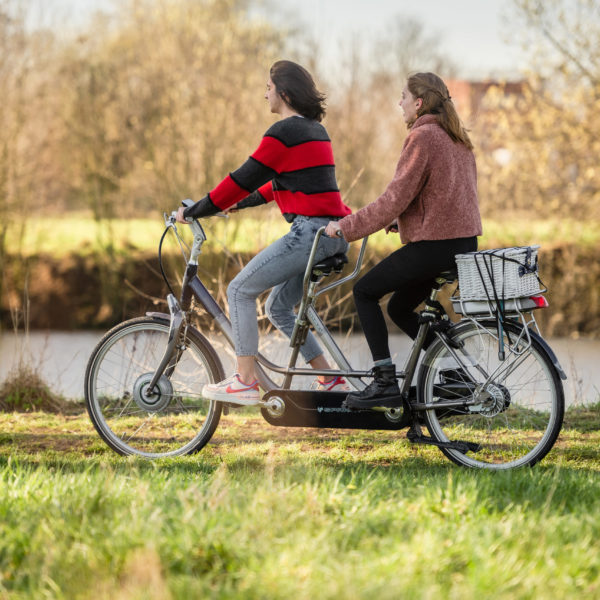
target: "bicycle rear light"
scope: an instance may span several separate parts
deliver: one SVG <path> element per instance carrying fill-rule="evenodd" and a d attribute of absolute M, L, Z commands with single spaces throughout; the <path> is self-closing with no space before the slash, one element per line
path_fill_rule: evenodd
<path fill-rule="evenodd" d="M 549 304 L 546 298 L 542 295 L 538 295 L 536 296 L 532 296 L 529 298 L 535 302 L 536 308 L 545 308 L 549 306 Z"/>

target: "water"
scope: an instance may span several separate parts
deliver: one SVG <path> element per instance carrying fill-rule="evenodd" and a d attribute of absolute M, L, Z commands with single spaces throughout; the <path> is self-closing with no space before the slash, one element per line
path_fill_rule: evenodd
<path fill-rule="evenodd" d="M 90 354 L 104 332 L 90 331 L 83 332 L 35 331 L 26 336 L 9 333 L 0 333 L 0 382 L 20 363 L 34 365 L 52 389 L 68 398 L 82 398 L 85 368 Z M 587 339 L 549 339 L 549 343 L 556 354 L 568 378 L 564 383 L 567 404 L 586 404 L 600 401 L 600 341 Z M 354 368 L 368 370 L 371 365 L 370 355 L 362 335 L 338 336 L 336 340 Z M 286 342 L 278 335 L 272 335 L 261 344 L 261 351 L 278 364 L 286 364 L 289 350 Z M 397 364 L 402 365 L 412 341 L 404 335 L 393 335 L 390 339 L 390 348 Z M 227 373 L 233 368 L 233 353 L 219 342 L 219 354 Z"/>

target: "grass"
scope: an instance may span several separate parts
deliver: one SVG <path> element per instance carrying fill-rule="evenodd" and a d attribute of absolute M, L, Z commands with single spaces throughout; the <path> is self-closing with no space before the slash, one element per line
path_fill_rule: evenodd
<path fill-rule="evenodd" d="M 46 253 L 59 257 L 71 253 L 92 253 L 111 240 L 116 250 L 121 252 L 142 251 L 155 252 L 164 226 L 158 213 L 154 219 L 122 219 L 100 225 L 89 218 L 81 216 L 66 216 L 58 218 L 39 218 L 28 224 L 23 239 L 19 241 L 14 230 L 10 230 L 7 235 L 7 246 L 13 252 L 20 248 L 25 256 Z M 481 247 L 492 247 L 538 243 L 545 246 L 566 242 L 592 246 L 600 243 L 600 223 L 575 221 L 566 219 L 554 220 L 509 217 L 503 220 L 484 219 L 484 234 L 480 241 Z M 289 226 L 276 210 L 264 208 L 225 219 L 214 218 L 204 221 L 210 242 L 225 246 L 230 252 L 255 252 L 287 232 Z M 398 248 L 398 237 L 380 232 L 371 237 L 370 244 L 383 252 Z"/>
<path fill-rule="evenodd" d="M 403 433 L 274 428 L 249 412 L 224 417 L 211 443 L 200 454 L 168 461 L 149 462 L 115 456 L 99 439 L 85 414 L 0 413 L 0 598 L 312 598 L 597 598 L 600 588 L 600 405 L 569 410 L 559 442 L 541 464 L 532 469 L 496 474 L 463 470 L 451 464 L 434 448 L 410 446 Z"/>

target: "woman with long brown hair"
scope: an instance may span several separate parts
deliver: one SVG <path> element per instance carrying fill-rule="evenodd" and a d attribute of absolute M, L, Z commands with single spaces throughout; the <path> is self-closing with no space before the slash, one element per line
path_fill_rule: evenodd
<path fill-rule="evenodd" d="M 302 298 L 304 273 L 316 232 L 331 220 L 340 218 L 352 212 L 342 201 L 335 177 L 335 166 L 331 142 L 326 129 L 320 123 L 325 114 L 325 97 L 317 89 L 310 73 L 299 64 L 282 59 L 271 66 L 265 96 L 271 112 L 282 117 L 266 131 L 258 147 L 240 167 L 228 175 L 210 192 L 192 206 L 178 211 L 178 222 L 186 224 L 186 218 L 206 217 L 231 208 L 240 209 L 275 201 L 291 227 L 288 233 L 257 254 L 232 280 L 227 291 L 237 362 L 236 372 L 224 381 L 203 386 L 203 395 L 208 398 L 233 404 L 251 405 L 259 403 L 260 395 L 255 372 L 255 357 L 258 351 L 257 297 L 263 292 L 272 288 L 264 308 L 271 322 L 288 336 L 292 333 L 295 320 L 294 307 Z M 316 339 L 310 332 L 300 350 L 305 360 L 315 369 L 326 370 L 330 368 Z M 317 261 L 346 251 L 348 245 L 343 239 L 322 237 L 315 257 Z M 320 376 L 314 383 L 315 390 L 349 390 L 344 378 Z"/>
<path fill-rule="evenodd" d="M 476 165 L 471 141 L 459 118 L 447 88 L 440 77 L 432 73 L 416 73 L 408 78 L 400 103 L 409 132 L 404 144 L 394 177 L 383 194 L 375 201 L 353 214 L 328 224 L 326 232 L 330 236 L 342 234 L 349 243 L 384 228 L 388 231 L 399 231 L 404 246 L 383 260 L 358 281 L 354 288 L 354 297 L 360 321 L 374 360 L 374 380 L 364 391 L 349 394 L 346 403 L 349 407 L 400 406 L 399 390 L 389 348 L 387 327 L 379 302 L 384 295 L 393 292 L 388 305 L 388 312 L 393 322 L 412 338 L 416 337 L 419 325 L 415 308 L 426 298 L 436 276 L 441 272 L 455 267 L 454 255 L 477 250 L 477 236 L 482 233 L 478 203 Z"/>

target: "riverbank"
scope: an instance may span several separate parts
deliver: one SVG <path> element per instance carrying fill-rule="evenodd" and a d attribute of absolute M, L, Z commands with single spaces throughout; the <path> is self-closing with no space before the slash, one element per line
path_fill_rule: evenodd
<path fill-rule="evenodd" d="M 58 258 L 48 255 L 31 256 L 24 261 L 9 257 L 5 269 L 0 322 L 3 329 L 11 329 L 16 307 L 25 313 L 30 329 L 106 329 L 121 320 L 142 314 L 148 310 L 166 309 L 164 299 L 168 291 L 160 275 L 159 265 L 155 254 L 116 254 L 112 256 L 72 253 Z M 546 287 L 550 308 L 536 313 L 546 336 L 571 336 L 600 337 L 600 246 L 579 246 L 572 244 L 561 244 L 540 250 L 540 277 Z M 226 285 L 250 258 L 251 254 L 226 254 L 208 249 L 202 254 L 200 275 L 214 295 L 224 301 Z M 321 309 L 326 309 L 332 321 L 342 320 L 345 329 L 351 329 L 354 323 L 354 307 L 351 295 L 351 283 L 347 283 L 321 302 Z M 167 273 L 176 289 L 181 269 L 181 257 L 171 253 L 166 256 Z M 386 253 L 376 246 L 368 255 L 365 267 L 376 264 Z M 352 248 L 351 256 L 358 249 Z"/>
<path fill-rule="evenodd" d="M 168 290 L 161 277 L 156 252 L 161 231 L 161 219 L 95 223 L 90 219 L 68 217 L 64 219 L 33 221 L 21 239 L 8 237 L 10 252 L 3 261 L 0 294 L 0 327 L 10 330 L 16 318 L 22 325 L 25 321 L 31 329 L 77 330 L 84 329 L 105 329 L 126 318 L 165 307 L 164 299 Z M 541 244 L 539 259 L 541 279 L 548 289 L 550 308 L 537 313 L 545 335 L 559 337 L 600 337 L 600 227 L 594 223 L 508 218 L 502 223 L 486 220 L 484 228 L 487 234 L 480 239 L 480 248 L 504 247 L 519 244 Z M 255 218 L 208 219 L 206 224 L 209 241 L 204 247 L 200 262 L 200 276 L 214 295 L 224 302 L 227 283 L 254 254 L 285 232 L 289 226 L 277 215 L 267 209 L 263 219 Z M 320 309 L 334 322 L 342 322 L 345 331 L 352 330 L 355 321 L 351 290 L 351 282 L 321 300 Z M 398 238 L 380 232 L 370 237 L 365 263 L 366 269 L 398 247 Z M 182 271 L 182 258 L 172 236 L 167 236 L 164 249 L 167 274 L 176 290 Z M 351 257 L 357 256 L 358 244 L 352 244 Z"/>

